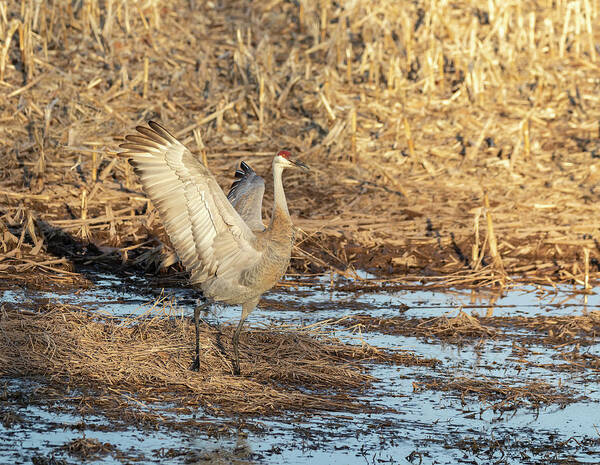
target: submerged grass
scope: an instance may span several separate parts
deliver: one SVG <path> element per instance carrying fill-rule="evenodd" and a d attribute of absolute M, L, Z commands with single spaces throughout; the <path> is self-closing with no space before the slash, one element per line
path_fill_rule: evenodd
<path fill-rule="evenodd" d="M 332 322 L 355 332 L 366 331 L 375 331 L 387 334 L 413 336 L 429 339 L 437 339 L 452 343 L 482 339 L 508 337 L 503 332 L 518 329 L 524 329 L 528 332 L 527 336 L 511 335 L 515 340 L 528 341 L 535 340 L 540 343 L 557 348 L 573 345 L 581 345 L 585 346 L 596 344 L 600 335 L 600 312 L 592 311 L 583 315 L 561 316 L 525 316 L 503 317 L 469 315 L 461 310 L 458 315 L 422 318 L 408 318 L 400 316 L 379 318 L 366 314 L 348 316 Z"/>
<path fill-rule="evenodd" d="M 556 404 L 562 407 L 578 401 L 571 391 L 562 387 L 556 387 L 544 382 L 533 382 L 521 385 L 507 381 L 503 382 L 496 379 L 473 379 L 462 377 L 458 377 L 451 379 L 435 380 L 419 385 L 415 385 L 415 390 L 429 389 L 457 393 L 464 404 L 471 397 L 475 397 L 486 406 L 481 408 L 480 414 L 489 408 L 495 412 L 514 411 L 522 407 L 538 409 L 543 406 Z"/>

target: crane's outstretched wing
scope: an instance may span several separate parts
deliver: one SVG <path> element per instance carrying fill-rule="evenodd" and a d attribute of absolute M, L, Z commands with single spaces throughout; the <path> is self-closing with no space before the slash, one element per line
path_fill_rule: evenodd
<path fill-rule="evenodd" d="M 264 231 L 265 227 L 262 220 L 262 202 L 265 189 L 265 184 L 263 178 L 256 174 L 254 170 L 249 165 L 242 161 L 239 168 L 235 173 L 236 180 L 232 185 L 227 197 L 235 209 L 252 231 Z"/>
<path fill-rule="evenodd" d="M 125 150 L 120 154 L 129 157 L 141 181 L 144 190 L 158 210 L 166 231 L 182 262 L 191 275 L 191 283 L 196 284 L 204 283 L 209 278 L 223 280 L 223 285 L 233 285 L 243 270 L 257 263 L 263 253 L 254 247 L 255 235 L 229 202 L 215 179 L 206 167 L 194 158 L 190 151 L 165 129 L 151 120 L 148 127 L 137 126 L 136 130 L 142 135 L 130 135 L 125 138 L 129 142 L 119 145 Z"/>

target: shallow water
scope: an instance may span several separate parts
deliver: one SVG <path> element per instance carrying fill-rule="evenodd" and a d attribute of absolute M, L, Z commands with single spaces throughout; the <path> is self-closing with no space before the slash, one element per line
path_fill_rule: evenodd
<path fill-rule="evenodd" d="M 284 418 L 244 419 L 237 433 L 216 439 L 199 431 L 118 427 L 104 417 L 82 416 L 74 411 L 56 411 L 50 406 L 32 406 L 23 401 L 9 399 L 0 415 L 8 408 L 23 421 L 0 425 L 0 463 L 30 463 L 32 456 L 57 457 L 72 463 L 78 459 L 57 448 L 82 435 L 112 444 L 118 453 L 110 453 L 85 463 L 125 463 L 129 460 L 140 460 L 144 463 L 272 463 L 285 464 L 342 463 L 346 464 L 409 463 L 556 463 L 568 459 L 573 463 L 600 463 L 600 416 L 597 405 L 600 400 L 599 370 L 562 371 L 520 362 L 510 339 L 504 338 L 454 345 L 431 339 L 363 332 L 359 336 L 339 327 L 334 334 L 347 342 L 414 351 L 415 355 L 441 360 L 436 368 L 374 363 L 370 372 L 380 380 L 363 397 L 363 401 L 389 409 L 387 414 L 334 413 L 314 415 L 288 414 Z M 326 279 L 290 282 L 265 296 L 260 308 L 253 313 L 247 324 L 284 323 L 305 324 L 357 314 L 385 317 L 402 315 L 406 317 L 454 316 L 462 309 L 470 314 L 499 316 L 580 315 L 600 308 L 600 295 L 585 296 L 568 287 L 548 289 L 526 286 L 501 295 L 453 290 L 444 292 L 425 290 L 341 291 Z M 81 305 L 122 316 L 147 312 L 157 296 L 164 296 L 172 314 L 191 315 L 196 297 L 192 291 L 180 288 L 162 289 L 138 278 L 120 279 L 107 275 L 96 275 L 94 288 L 74 293 L 55 293 L 14 290 L 3 290 L 0 302 L 35 303 L 46 299 Z M 424 378 L 444 381 L 454 376 L 521 385 L 541 380 L 580 399 L 566 406 L 551 405 L 537 410 L 524 407 L 503 413 L 468 395 L 464 400 L 451 391 L 414 390 L 413 382 L 421 383 Z M 555 349 L 531 343 L 527 360 L 537 365 L 557 363 Z M 206 318 L 222 322 L 238 320 L 239 308 L 219 307 Z M 4 391 L 34 392 L 36 383 L 5 379 Z M 164 417 L 184 422 L 189 416 L 165 411 Z M 600 353 L 599 343 L 581 349 L 594 354 Z M 514 334 L 527 335 L 524 329 L 513 329 Z M 212 418 L 215 425 L 230 419 Z"/>

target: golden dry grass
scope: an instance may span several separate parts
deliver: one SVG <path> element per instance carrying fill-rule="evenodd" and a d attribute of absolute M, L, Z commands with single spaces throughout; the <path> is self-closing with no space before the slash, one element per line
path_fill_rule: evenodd
<path fill-rule="evenodd" d="M 326 0 L 252 2 L 245 0 L 219 2 L 98 0 L 71 3 L 24 0 L 0 3 L 0 150 L 3 165 L 0 174 L 0 275 L 14 278 L 34 269 L 47 283 L 79 278 L 64 273 L 79 256 L 117 259 L 134 266 L 156 267 L 170 254 L 155 211 L 149 206 L 127 164 L 114 156 L 119 139 L 150 118 L 160 120 L 200 156 L 205 153 L 211 168 L 226 186 L 238 161 L 244 158 L 267 178 L 271 154 L 283 146 L 301 155 L 314 170 L 312 177 L 290 174 L 286 182 L 293 217 L 302 234 L 294 267 L 299 271 L 330 269 L 348 275 L 356 267 L 408 279 L 449 277 L 444 284 L 504 284 L 506 275 L 522 274 L 527 280 L 585 282 L 598 277 L 599 87 L 599 4 L 598 0 L 504 2 L 500 1 L 406 2 L 359 0 L 338 3 Z M 79 249 L 64 246 L 63 232 L 81 241 Z"/>
<path fill-rule="evenodd" d="M 129 165 L 114 155 L 123 136 L 150 119 L 157 119 L 207 162 L 225 188 L 230 184 L 235 165 L 243 158 L 267 179 L 267 215 L 270 197 L 270 158 L 277 149 L 288 148 L 314 168 L 311 176 L 288 173 L 285 184 L 293 218 L 300 231 L 293 267 L 298 273 L 329 271 L 352 277 L 355 269 L 368 269 L 392 281 L 459 286 L 505 285 L 516 276 L 541 283 L 572 282 L 585 289 L 600 276 L 598 233 L 600 159 L 600 2 L 596 0 L 502 2 L 357 0 L 231 1 L 84 0 L 77 2 L 23 0 L 0 3 L 0 286 L 16 282 L 42 286 L 88 286 L 79 265 L 122 265 L 151 271 L 175 260 L 155 210 L 145 197 Z M 354 395 L 374 381 L 360 363 L 370 360 L 433 364 L 406 354 L 387 354 L 366 346 L 355 348 L 293 328 L 254 328 L 242 334 L 242 370 L 249 378 L 230 377 L 231 328 L 203 327 L 204 364 L 199 375 L 189 371 L 193 344 L 190 323 L 172 318 L 118 321 L 77 308 L 51 306 L 39 314 L 6 307 L 0 311 L 0 376 L 42 376 L 64 388 L 91 389 L 95 394 L 74 399 L 87 408 L 120 414 L 137 405 L 132 415 L 141 418 L 155 401 L 202 406 L 211 413 L 259 414 L 287 410 L 353 410 L 365 408 Z M 598 336 L 597 314 L 575 319 L 498 320 L 461 316 L 414 321 L 345 320 L 357 329 L 386 330 L 452 340 L 500 336 L 503 327 L 525 325 L 556 346 Z M 518 404 L 566 403 L 565 396 L 540 383 L 519 387 L 459 378 L 423 386 L 477 395 L 500 410 Z M 598 369 L 598 356 L 574 352 L 562 355 L 568 366 Z"/>
<path fill-rule="evenodd" d="M 496 331 L 493 327 L 481 324 L 479 319 L 461 311 L 458 315 L 453 317 L 446 316 L 429 318 L 410 318 L 400 317 L 378 318 L 367 315 L 355 315 L 340 319 L 337 323 L 353 331 L 376 331 L 388 334 L 402 335 L 441 339 L 445 341 L 457 343 L 469 338 L 492 338 L 496 335 Z"/>
<path fill-rule="evenodd" d="M 233 327 L 216 328 L 203 324 L 201 328 L 201 362 L 199 372 L 189 370 L 193 359 L 194 327 L 190 320 L 167 315 L 167 307 L 158 306 L 156 311 L 143 317 L 120 319 L 72 306 L 50 304 L 36 312 L 6 306 L 0 307 L 0 376 L 42 378 L 49 384 L 78 391 L 69 394 L 70 401 L 78 400 L 118 414 L 119 410 L 148 410 L 152 404 L 168 402 L 180 406 L 201 406 L 211 414 L 270 414 L 287 410 L 309 411 L 324 410 L 357 411 L 371 408 L 358 400 L 358 396 L 371 385 L 374 379 L 362 366 L 366 361 L 392 362 L 405 365 L 433 365 L 434 361 L 416 357 L 409 353 L 384 351 L 366 345 L 352 346 L 319 334 L 315 329 L 267 327 L 263 329 L 253 328 L 243 332 L 240 341 L 241 369 L 244 376 L 233 376 L 231 363 Z M 76 393 L 90 391 L 90 395 Z"/>

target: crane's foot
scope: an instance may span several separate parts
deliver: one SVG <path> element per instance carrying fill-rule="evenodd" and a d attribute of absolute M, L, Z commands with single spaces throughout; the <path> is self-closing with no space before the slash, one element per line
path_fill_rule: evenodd
<path fill-rule="evenodd" d="M 200 364 L 199 356 L 196 356 L 196 357 L 193 363 L 191 364 L 190 369 L 192 371 L 194 371 L 199 372 Z"/>

